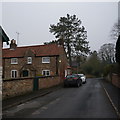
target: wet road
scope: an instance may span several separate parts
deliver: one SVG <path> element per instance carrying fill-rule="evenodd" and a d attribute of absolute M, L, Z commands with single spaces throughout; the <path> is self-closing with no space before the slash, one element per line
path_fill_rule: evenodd
<path fill-rule="evenodd" d="M 46 96 L 40 97 L 25 103 L 11 108 L 3 112 L 3 118 L 117 118 L 116 112 L 114 110 L 102 86 L 101 85 L 101 80 L 97 79 L 87 79 L 87 83 L 78 88 L 74 87 L 62 88 L 47 95 Z"/>

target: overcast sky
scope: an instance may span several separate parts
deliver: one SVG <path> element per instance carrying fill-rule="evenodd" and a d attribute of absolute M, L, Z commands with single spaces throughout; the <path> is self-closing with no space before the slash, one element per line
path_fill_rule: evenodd
<path fill-rule="evenodd" d="M 6 32 L 10 39 L 17 39 L 17 33 L 15 32 L 20 32 L 19 37 L 18 46 L 23 46 L 34 45 L 43 44 L 44 42 L 48 42 L 55 39 L 54 35 L 51 33 L 49 31 L 50 24 L 56 24 L 59 20 L 59 18 L 68 15 L 66 14 L 74 15 L 74 14 L 82 21 L 82 25 L 85 26 L 87 33 L 88 36 L 87 41 L 89 41 L 89 47 L 90 45 L 92 51 L 94 50 L 98 50 L 102 45 L 106 43 L 113 42 L 110 37 L 110 32 L 115 22 L 117 22 L 118 18 L 118 3 L 116 2 L 65 2 L 44 2 L 46 3 L 40 2 L 4 2 L 6 3 L 2 3 L 2 26 L 3 28 Z"/>

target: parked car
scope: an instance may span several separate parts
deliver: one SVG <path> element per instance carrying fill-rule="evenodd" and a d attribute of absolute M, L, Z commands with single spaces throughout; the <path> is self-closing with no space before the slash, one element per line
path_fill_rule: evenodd
<path fill-rule="evenodd" d="M 74 86 L 78 87 L 82 85 L 82 80 L 79 75 L 75 74 L 71 75 L 69 75 L 65 77 L 64 82 L 64 87 L 72 85 L 76 85 Z"/>
<path fill-rule="evenodd" d="M 82 80 L 82 83 L 86 83 L 86 76 L 83 74 L 78 74 Z"/>

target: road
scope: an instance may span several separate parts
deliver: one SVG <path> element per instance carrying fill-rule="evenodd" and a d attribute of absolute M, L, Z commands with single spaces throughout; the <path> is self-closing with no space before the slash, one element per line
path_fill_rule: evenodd
<path fill-rule="evenodd" d="M 46 95 L 27 102 L 14 107 L 8 109 L 3 112 L 3 118 L 117 118 L 117 115 L 110 102 L 101 84 L 101 80 L 99 79 L 87 79 L 87 83 L 85 84 L 84 84 L 78 88 L 76 87 L 71 87 L 58 89 L 58 90 Z"/>

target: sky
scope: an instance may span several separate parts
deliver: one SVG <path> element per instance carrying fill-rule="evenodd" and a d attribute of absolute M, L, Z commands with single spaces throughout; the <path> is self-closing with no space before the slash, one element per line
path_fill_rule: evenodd
<path fill-rule="evenodd" d="M 84 26 L 87 32 L 87 41 L 89 41 L 89 46 L 92 51 L 96 50 L 98 51 L 103 44 L 108 43 L 114 42 L 115 41 L 111 40 L 110 33 L 115 22 L 116 23 L 118 19 L 118 2 L 2 2 L 2 13 L 2 26 L 5 31 L 9 37 L 11 41 L 11 39 L 13 39 L 17 40 L 18 46 L 24 46 L 39 45 L 45 43 L 43 42 L 48 42 L 52 40 L 56 40 L 53 34 L 49 32 L 50 24 L 56 24 L 59 22 L 59 18 L 62 17 L 66 16 L 68 14 L 73 15 L 75 14 L 82 22 L 82 26 Z M 17 33 L 19 33 L 19 37 L 18 35 Z M 3 46 L 6 47 L 6 45 Z"/>

